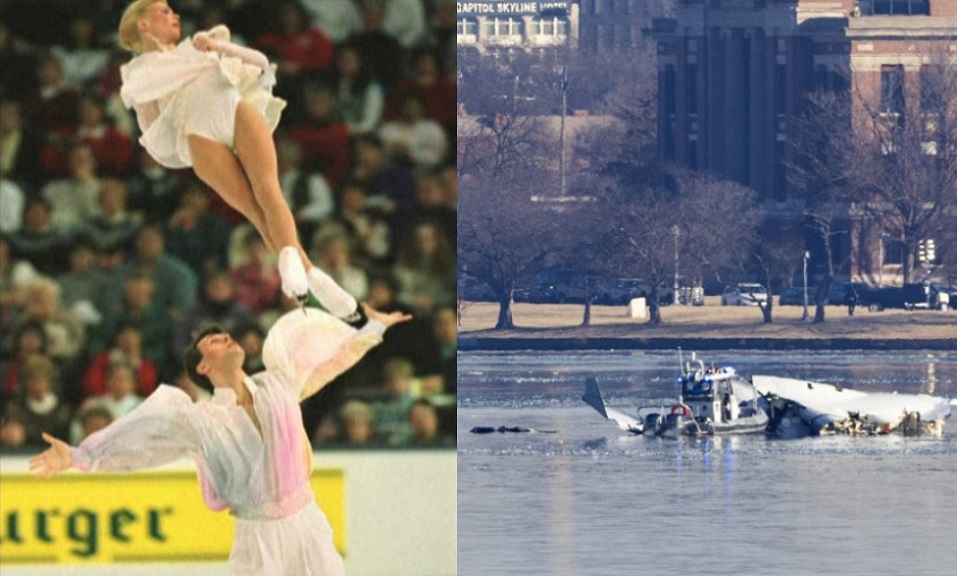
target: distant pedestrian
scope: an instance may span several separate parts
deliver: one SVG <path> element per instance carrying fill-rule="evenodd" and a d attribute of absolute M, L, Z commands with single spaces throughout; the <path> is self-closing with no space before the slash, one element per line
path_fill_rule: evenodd
<path fill-rule="evenodd" d="M 847 291 L 846 300 L 848 307 L 848 312 L 849 316 L 853 316 L 856 305 L 857 306 L 859 298 L 856 288 L 854 286 L 850 286 Z"/>

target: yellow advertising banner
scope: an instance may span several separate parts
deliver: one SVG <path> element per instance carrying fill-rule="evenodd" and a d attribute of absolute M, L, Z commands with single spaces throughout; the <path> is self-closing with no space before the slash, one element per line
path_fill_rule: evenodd
<path fill-rule="evenodd" d="M 226 561 L 232 544 L 234 520 L 228 513 L 213 513 L 203 503 L 195 471 L 178 471 L 124 474 L 66 474 L 47 481 L 27 474 L 0 474 L 0 563 L 106 563 L 129 562 Z M 345 554 L 345 490 L 343 469 L 321 469 L 313 472 L 311 482 L 319 505 L 326 515 L 334 531 L 335 544 L 340 553 Z"/>

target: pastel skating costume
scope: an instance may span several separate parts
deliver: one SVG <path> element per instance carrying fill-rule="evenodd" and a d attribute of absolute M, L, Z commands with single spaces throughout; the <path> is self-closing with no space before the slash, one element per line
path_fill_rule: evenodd
<path fill-rule="evenodd" d="M 216 42 L 217 50 L 203 52 L 195 49 L 189 37 L 170 50 L 144 52 L 121 67 L 122 85 L 120 95 L 125 106 L 135 109 L 142 135 L 139 141 L 156 161 L 169 168 L 192 167 L 187 138 L 188 134 L 197 134 L 234 148 L 235 110 L 241 100 L 245 100 L 261 113 L 272 131 L 277 125 L 286 101 L 272 95 L 275 65 L 270 65 L 263 53 L 229 43 L 230 33 L 224 25 L 202 33 Z"/>
<path fill-rule="evenodd" d="M 216 388 L 212 400 L 194 404 L 181 389 L 162 384 L 141 406 L 71 449 L 72 467 L 86 471 L 125 471 L 155 467 L 187 456 L 195 460 L 204 501 L 211 510 L 229 509 L 236 518 L 235 539 L 229 559 L 230 574 L 270 576 L 343 576 L 343 563 L 333 544 L 331 527 L 317 505 L 308 479 L 311 469 L 311 449 L 303 430 L 300 402 L 353 364 L 383 339 L 384 324 L 371 319 L 360 331 L 317 309 L 289 311 L 274 324 L 264 344 L 263 360 L 267 369 L 245 379 L 261 428 L 261 436 L 245 409 L 237 404 L 234 390 Z"/>
<path fill-rule="evenodd" d="M 234 148 L 236 108 L 242 99 L 261 113 L 270 129 L 275 130 L 286 102 L 272 95 L 276 69 L 261 52 L 231 44 L 229 30 L 221 25 L 193 36 L 204 35 L 214 42 L 215 49 L 207 52 L 195 50 L 191 39 L 184 40 L 171 50 L 149 51 L 135 57 L 121 68 L 122 84 L 120 95 L 126 107 L 135 109 L 142 134 L 139 141 L 156 161 L 169 168 L 192 167 L 187 135 L 196 134 Z M 327 274 L 316 268 L 303 270 L 297 249 L 286 246 L 279 252 L 279 267 L 285 294 L 304 302 L 307 289 L 313 292 L 324 307 L 336 316 L 357 326 L 364 320 L 362 310 L 352 296 L 344 292 Z"/>

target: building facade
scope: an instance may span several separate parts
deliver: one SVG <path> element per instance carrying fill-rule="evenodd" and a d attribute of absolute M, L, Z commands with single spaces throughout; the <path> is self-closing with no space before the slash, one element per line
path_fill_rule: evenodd
<path fill-rule="evenodd" d="M 707 171 L 755 188 L 765 200 L 783 202 L 794 199 L 786 177 L 792 121 L 802 110 L 804 94 L 817 89 L 852 90 L 875 103 L 893 96 L 906 77 L 919 76 L 922 63 L 921 54 L 938 50 L 943 42 L 951 52 L 957 53 L 957 0 L 677 0 L 675 17 L 655 20 L 650 32 L 658 44 L 658 137 L 660 158 Z"/>
<path fill-rule="evenodd" d="M 770 217 L 800 217 L 803 193 L 790 187 L 787 168 L 794 163 L 789 142 L 794 136 L 795 120 L 803 112 L 807 94 L 815 90 L 851 91 L 851 120 L 877 110 L 890 121 L 903 112 L 905 87 L 921 84 L 923 70 L 944 60 L 952 66 L 957 53 L 957 0 L 678 0 L 674 17 L 654 21 L 650 34 L 658 43 L 658 143 L 660 159 L 711 172 L 756 189 Z M 832 247 L 836 260 L 849 262 L 844 274 L 856 279 L 897 278 L 905 260 L 913 257 L 904 244 L 866 220 L 854 206 L 831 205 L 834 224 L 846 232 Z M 928 142 L 927 154 L 934 154 L 932 142 Z"/>
<path fill-rule="evenodd" d="M 648 48 L 649 38 L 644 33 L 653 15 L 662 15 L 672 0 L 571 0 L 520 2 L 501 0 L 457 2 L 457 40 L 459 46 L 471 46 L 483 51 L 496 48 L 531 49 L 563 46 L 589 52 L 621 52 Z"/>
<path fill-rule="evenodd" d="M 457 43 L 459 47 L 473 47 L 482 52 L 492 49 L 531 49 L 564 46 L 577 47 L 579 4 L 570 0 L 516 2 L 504 0 L 485 0 L 470 2 L 457 2 Z"/>

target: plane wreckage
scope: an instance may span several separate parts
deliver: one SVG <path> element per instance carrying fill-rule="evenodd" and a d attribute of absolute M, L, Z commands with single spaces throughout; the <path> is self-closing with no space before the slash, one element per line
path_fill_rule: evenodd
<path fill-rule="evenodd" d="M 768 434 L 783 436 L 801 435 L 802 427 L 810 434 L 883 434 L 898 432 L 907 435 L 941 435 L 945 419 L 950 418 L 952 406 L 957 406 L 957 400 L 921 394 L 891 393 L 870 393 L 828 384 L 774 376 L 756 375 L 751 378 L 754 387 L 763 397 L 769 416 Z"/>
<path fill-rule="evenodd" d="M 696 436 L 720 434 L 740 434 L 761 432 L 765 430 L 769 420 L 767 414 L 759 405 L 759 395 L 749 382 L 739 376 L 732 367 L 707 370 L 702 362 L 693 355 L 691 361 L 683 364 L 681 372 L 676 380 L 679 390 L 677 401 L 669 404 L 638 407 L 636 418 L 607 405 L 604 400 L 597 382 L 594 378 L 588 379 L 582 399 L 603 416 L 617 424 L 621 430 L 636 434 L 653 434 L 657 436 Z"/>
<path fill-rule="evenodd" d="M 893 433 L 940 436 L 945 422 L 957 406 L 957 400 L 923 394 L 891 393 L 871 393 L 818 382 L 758 374 L 747 380 L 730 367 L 706 370 L 703 363 L 692 354 L 690 363 L 681 360 L 682 369 L 677 378 L 678 394 L 676 401 L 655 406 L 640 406 L 634 416 L 606 404 L 597 381 L 593 377 L 587 380 L 582 400 L 604 417 L 616 423 L 621 430 L 629 433 L 660 436 L 764 433 L 778 437 L 837 434 L 872 435 Z"/>

